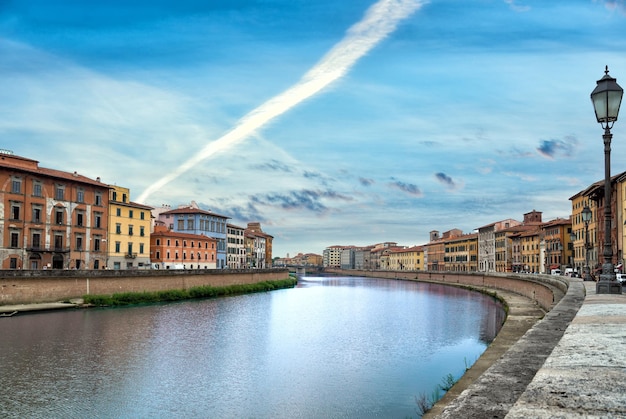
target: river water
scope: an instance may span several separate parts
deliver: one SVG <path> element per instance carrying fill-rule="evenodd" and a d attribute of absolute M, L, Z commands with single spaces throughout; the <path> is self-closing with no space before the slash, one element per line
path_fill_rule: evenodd
<path fill-rule="evenodd" d="M 475 292 L 439 285 L 404 281 L 338 277 L 306 277 L 293 289 L 207 300 L 125 308 L 89 309 L 21 315 L 0 319 L 0 418 L 387 418 L 417 417 L 415 397 L 431 393 L 448 373 L 457 378 L 483 353 L 505 319 L 501 305 L 492 298 Z"/>

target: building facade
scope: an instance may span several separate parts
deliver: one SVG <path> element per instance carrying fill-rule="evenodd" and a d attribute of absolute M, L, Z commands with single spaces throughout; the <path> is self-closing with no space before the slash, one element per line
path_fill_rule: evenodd
<path fill-rule="evenodd" d="M 109 187 L 98 178 L 94 180 L 79 174 L 40 167 L 37 161 L 14 155 L 8 151 L 0 152 L 0 200 L 2 204 L 0 211 L 0 260 L 3 269 L 101 269 L 106 263 L 106 249 L 104 244 L 107 239 L 108 199 Z"/>
<path fill-rule="evenodd" d="M 171 230 L 166 226 L 157 222 L 154 227 L 154 231 L 150 234 L 150 256 L 153 269 L 216 269 L 217 263 L 217 240 L 208 236 L 182 233 Z"/>
<path fill-rule="evenodd" d="M 170 210 L 158 213 L 158 220 L 169 229 L 176 232 L 197 235 L 205 235 L 216 239 L 217 247 L 217 258 L 216 269 L 224 269 L 227 265 L 227 225 L 228 217 L 200 209 L 194 201 L 189 205 L 183 206 Z"/>
<path fill-rule="evenodd" d="M 107 250 L 107 268 L 116 270 L 123 269 L 150 269 L 150 243 L 151 215 L 152 207 L 130 201 L 130 189 L 123 187 L 110 185 L 109 198 L 109 220 Z"/>
<path fill-rule="evenodd" d="M 245 239 L 244 235 L 245 229 L 241 227 L 231 224 L 227 224 L 227 266 L 231 269 L 242 269 L 246 267 L 246 256 Z"/>

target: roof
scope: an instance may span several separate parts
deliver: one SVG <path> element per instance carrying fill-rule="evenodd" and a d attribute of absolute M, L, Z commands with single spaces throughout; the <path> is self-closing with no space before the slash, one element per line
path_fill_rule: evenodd
<path fill-rule="evenodd" d="M 41 176 L 50 177 L 58 179 L 62 179 L 74 182 L 92 185 L 107 189 L 110 189 L 110 186 L 101 182 L 99 178 L 94 179 L 78 174 L 76 171 L 72 173 L 54 169 L 39 167 L 38 161 L 10 154 L 0 153 L 0 167 L 22 172 L 35 174 Z"/>
<path fill-rule="evenodd" d="M 193 208 L 187 207 L 185 208 L 179 208 L 163 212 L 161 214 L 169 215 L 180 214 L 200 214 L 213 216 L 220 217 L 226 219 L 232 218 L 218 214 L 198 208 Z"/>
<path fill-rule="evenodd" d="M 193 234 L 176 232 L 172 230 L 165 231 L 156 231 L 151 233 L 150 237 L 167 237 L 185 239 L 189 239 L 196 240 L 200 239 L 209 240 L 216 240 L 215 238 L 208 236 L 202 234 L 202 235 Z"/>

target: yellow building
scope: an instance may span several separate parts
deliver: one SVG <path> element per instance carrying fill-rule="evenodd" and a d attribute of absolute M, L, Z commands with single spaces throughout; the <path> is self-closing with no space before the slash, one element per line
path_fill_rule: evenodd
<path fill-rule="evenodd" d="M 424 253 L 422 245 L 408 248 L 394 248 L 389 251 L 389 270 L 408 271 L 420 271 L 424 269 Z"/>
<path fill-rule="evenodd" d="M 521 264 L 524 272 L 539 273 L 544 269 L 544 264 L 542 261 L 541 237 L 539 228 L 537 228 L 520 233 L 519 238 L 519 250 L 521 258 Z"/>
<path fill-rule="evenodd" d="M 107 269 L 150 269 L 150 247 L 151 207 L 130 201 L 130 192 L 128 188 L 116 186 L 110 186 L 109 199 L 109 217 L 107 255 Z"/>
<path fill-rule="evenodd" d="M 587 191 L 582 191 L 570 198 L 572 205 L 572 218 L 571 216 L 572 230 L 576 236 L 573 244 L 574 250 L 574 257 L 573 268 L 578 272 L 582 274 L 585 268 L 588 264 L 591 272 L 598 263 L 597 240 L 597 216 L 596 218 L 597 209 L 596 202 L 590 199 L 585 193 Z M 591 211 L 591 219 L 586 226 L 582 214 L 583 210 L 587 205 Z"/>
<path fill-rule="evenodd" d="M 573 247 L 571 243 L 570 233 L 572 232 L 572 223 L 570 218 L 559 218 L 542 224 L 541 230 L 543 241 L 543 246 L 545 259 L 544 264 L 544 269 L 541 273 L 550 273 L 552 270 L 557 269 L 564 273 L 567 267 L 572 267 L 572 259 Z"/>
<path fill-rule="evenodd" d="M 444 260 L 446 271 L 461 272 L 474 272 L 478 270 L 478 234 L 476 233 L 451 237 L 445 241 L 444 249 L 445 253 Z"/>

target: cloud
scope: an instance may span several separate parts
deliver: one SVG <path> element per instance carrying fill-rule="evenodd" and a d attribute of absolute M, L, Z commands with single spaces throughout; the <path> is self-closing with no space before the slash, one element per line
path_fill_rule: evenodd
<path fill-rule="evenodd" d="M 293 86 L 270 99 L 246 115 L 227 133 L 213 142 L 208 143 L 205 147 L 182 164 L 167 173 L 147 188 L 138 198 L 137 202 L 144 202 L 153 193 L 193 168 L 201 162 L 220 152 L 224 152 L 247 138 L 271 121 L 305 100 L 317 94 L 347 73 L 357 61 L 395 30 L 398 24 L 423 5 L 419 0 L 380 0 L 368 9 L 363 19 L 349 28 L 345 37 L 339 42 Z"/>
<path fill-rule="evenodd" d="M 388 183 L 388 186 L 394 189 L 397 189 L 410 195 L 417 197 L 422 197 L 423 194 L 417 185 L 404 183 L 403 181 L 393 180 L 393 182 Z"/>
<path fill-rule="evenodd" d="M 620 11 L 625 14 L 626 14 L 626 0 L 600 0 L 601 3 L 604 3 L 606 8 L 610 10 L 616 10 Z M 594 0 L 595 3 L 598 0 Z"/>
<path fill-rule="evenodd" d="M 372 179 L 360 177 L 359 179 L 359 183 L 363 186 L 370 186 L 374 184 L 376 182 Z"/>
<path fill-rule="evenodd" d="M 455 183 L 452 178 L 445 174 L 445 173 L 440 172 L 435 174 L 435 178 L 441 183 L 445 185 L 450 189 L 454 189 L 456 187 Z"/>
<path fill-rule="evenodd" d="M 530 6 L 522 6 L 517 4 L 517 0 L 504 0 L 506 4 L 508 4 L 512 10 L 516 11 L 517 12 L 526 12 L 530 10 Z"/>
<path fill-rule="evenodd" d="M 256 169 L 274 171 L 278 171 L 282 172 L 291 173 L 292 171 L 291 167 L 290 167 L 286 164 L 277 160 L 271 160 L 271 161 L 264 164 L 255 166 Z"/>
<path fill-rule="evenodd" d="M 252 203 L 261 205 L 279 207 L 285 210 L 298 210 L 303 209 L 322 214 L 328 212 L 329 208 L 324 204 L 323 200 L 329 200 L 350 201 L 354 199 L 336 192 L 327 190 L 325 191 L 305 189 L 297 191 L 291 191 L 287 193 L 273 193 L 255 196 L 251 198 Z"/>
<path fill-rule="evenodd" d="M 565 157 L 571 157 L 575 148 L 577 144 L 577 140 L 573 136 L 569 136 L 562 140 L 545 140 L 541 142 L 541 145 L 536 149 L 542 156 L 550 159 L 554 159 L 557 155 L 561 155 Z"/>

